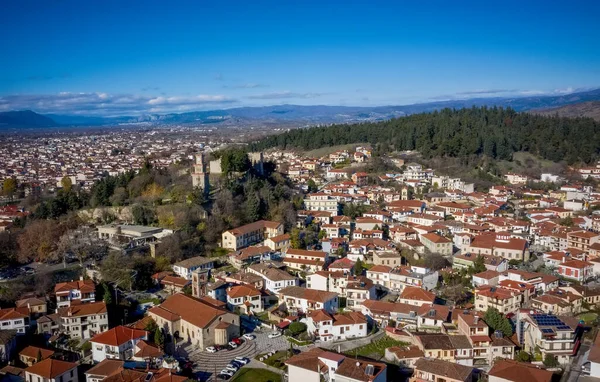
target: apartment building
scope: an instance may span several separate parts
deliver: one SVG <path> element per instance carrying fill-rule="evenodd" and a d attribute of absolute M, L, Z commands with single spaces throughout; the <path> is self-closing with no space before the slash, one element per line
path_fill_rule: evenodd
<path fill-rule="evenodd" d="M 428 234 L 421 235 L 420 238 L 421 243 L 432 253 L 438 253 L 444 256 L 451 256 L 453 252 L 453 244 L 452 240 L 434 233 L 426 233 Z"/>
<path fill-rule="evenodd" d="M 539 351 L 543 360 L 548 354 L 554 357 L 560 364 L 565 365 L 571 362 L 573 353 L 575 332 L 572 328 L 556 316 L 549 314 L 539 314 L 528 312 L 518 312 L 517 317 L 517 327 L 516 329 L 519 340 L 525 351 L 532 353 Z"/>
<path fill-rule="evenodd" d="M 315 193 L 307 195 L 309 196 L 304 199 L 304 208 L 309 211 L 324 211 L 330 213 L 330 216 L 338 216 L 339 214 L 340 204 L 338 200 L 329 194 L 323 193 Z"/>
<path fill-rule="evenodd" d="M 521 295 L 517 292 L 500 287 L 493 287 L 484 285 L 475 289 L 475 302 L 474 300 L 475 309 L 480 312 L 485 312 L 488 308 L 492 307 L 498 310 L 499 312 L 504 314 L 517 312 L 521 305 Z"/>
<path fill-rule="evenodd" d="M 282 223 L 262 220 L 242 226 L 226 231 L 222 235 L 222 247 L 236 251 L 243 248 L 262 242 L 266 239 L 282 235 L 284 233 Z"/>
<path fill-rule="evenodd" d="M 474 254 L 479 254 L 492 255 L 504 258 L 510 261 L 510 260 L 529 261 L 529 253 L 528 244 L 525 239 L 514 238 L 509 235 L 511 234 L 497 233 L 486 233 L 475 237 L 471 243 L 467 247 L 465 251 Z"/>
<path fill-rule="evenodd" d="M 590 246 L 596 243 L 600 243 L 600 234 L 595 232 L 585 231 L 576 231 L 567 233 L 567 244 L 569 248 L 573 248 L 581 250 L 586 252 L 590 250 Z"/>
<path fill-rule="evenodd" d="M 289 248 L 286 253 L 283 262 L 288 268 L 299 270 L 303 270 L 307 272 L 316 272 L 323 269 L 329 264 L 329 253 L 322 251 L 307 250 L 295 249 Z"/>
<path fill-rule="evenodd" d="M 60 323 L 60 330 L 69 336 L 84 339 L 88 339 L 99 333 L 106 331 L 108 328 L 108 314 L 105 302 L 94 302 L 85 304 L 73 305 L 65 308 L 59 309 Z"/>

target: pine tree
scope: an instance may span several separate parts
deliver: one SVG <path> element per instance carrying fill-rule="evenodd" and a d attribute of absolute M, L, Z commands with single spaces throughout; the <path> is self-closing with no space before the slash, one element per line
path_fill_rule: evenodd
<path fill-rule="evenodd" d="M 164 350 L 165 340 L 165 336 L 161 328 L 157 328 L 154 334 L 154 341 L 157 346 L 162 350 Z"/>

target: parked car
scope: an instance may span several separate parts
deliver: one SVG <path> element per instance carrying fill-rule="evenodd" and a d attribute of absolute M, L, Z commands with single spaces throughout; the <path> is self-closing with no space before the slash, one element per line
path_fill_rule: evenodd
<path fill-rule="evenodd" d="M 232 363 L 230 363 L 223 369 L 232 371 L 234 373 L 238 371 L 240 367 L 236 364 Z"/>
<path fill-rule="evenodd" d="M 230 342 L 234 342 L 237 345 L 241 345 L 243 341 L 239 338 L 235 338 Z"/>
<path fill-rule="evenodd" d="M 249 363 L 250 361 L 250 359 L 245 357 L 241 357 L 237 356 L 239 357 L 235 357 L 234 361 L 243 364 L 241 365 L 245 365 Z"/>
<path fill-rule="evenodd" d="M 210 353 L 216 353 L 217 351 L 217 350 L 214 346 L 210 346 L 206 348 L 206 351 Z"/>
<path fill-rule="evenodd" d="M 249 340 L 254 340 L 256 337 L 254 335 L 250 334 L 244 334 L 243 337 L 244 339 Z"/>
<path fill-rule="evenodd" d="M 228 374 L 223 374 L 221 373 L 217 375 L 218 378 L 222 380 L 228 380 L 233 377 L 232 376 Z"/>
<path fill-rule="evenodd" d="M 276 338 L 281 336 L 282 335 L 281 332 L 273 332 L 268 335 L 268 338 Z"/>
<path fill-rule="evenodd" d="M 232 371 L 227 369 L 222 369 L 224 370 L 221 370 L 220 374 L 229 375 L 231 378 L 236 373 Z"/>
<path fill-rule="evenodd" d="M 228 344 L 230 348 L 231 347 L 233 349 L 237 348 L 238 346 L 234 341 L 230 341 Z"/>

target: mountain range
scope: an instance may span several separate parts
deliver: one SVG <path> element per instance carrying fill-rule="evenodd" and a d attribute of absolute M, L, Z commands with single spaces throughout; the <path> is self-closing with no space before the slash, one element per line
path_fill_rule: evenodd
<path fill-rule="evenodd" d="M 142 123 L 152 125 L 215 125 L 215 127 L 280 124 L 303 126 L 336 123 L 346 123 L 384 120 L 416 113 L 431 112 L 445 108 L 466 108 L 474 106 L 493 106 L 510 107 L 518 111 L 532 111 L 538 113 L 558 113 L 566 116 L 585 115 L 583 111 L 568 113 L 560 110 L 561 106 L 573 109 L 575 104 L 585 104 L 587 113 L 600 107 L 600 99 L 600 89 L 560 95 L 544 96 L 478 98 L 421 103 L 409 105 L 368 107 L 330 106 L 319 105 L 315 106 L 283 105 L 256 107 L 242 107 L 229 109 L 178 113 L 115 117 L 77 116 L 53 114 L 41 115 L 29 110 L 21 111 L 0 112 L 0 128 L 43 128 L 73 126 L 103 126 L 135 124 Z"/>

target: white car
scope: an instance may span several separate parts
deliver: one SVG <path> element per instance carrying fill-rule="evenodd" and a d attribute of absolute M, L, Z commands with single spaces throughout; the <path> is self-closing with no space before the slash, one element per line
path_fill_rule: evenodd
<path fill-rule="evenodd" d="M 235 356 L 234 361 L 244 365 L 248 364 L 250 361 L 251 360 L 245 357 L 236 357 Z"/>
<path fill-rule="evenodd" d="M 223 369 L 225 370 L 229 370 L 234 373 L 238 371 L 239 369 L 239 367 L 234 364 L 230 363 Z"/>
<path fill-rule="evenodd" d="M 216 353 L 217 351 L 217 349 L 215 347 L 211 346 L 210 346 L 205 349 L 205 350 L 210 353 Z"/>
<path fill-rule="evenodd" d="M 238 347 L 238 346 L 235 342 L 231 341 L 228 344 L 230 347 L 234 349 Z"/>
<path fill-rule="evenodd" d="M 249 340 L 254 340 L 256 337 L 254 335 L 250 334 L 245 334 L 244 333 L 243 338 Z"/>
<path fill-rule="evenodd" d="M 281 332 L 273 332 L 268 335 L 268 338 L 276 338 L 281 336 L 282 335 Z"/>
<path fill-rule="evenodd" d="M 232 376 L 236 373 L 228 369 L 224 369 L 218 374 L 222 374 L 227 375 L 231 377 L 234 377 Z"/>

